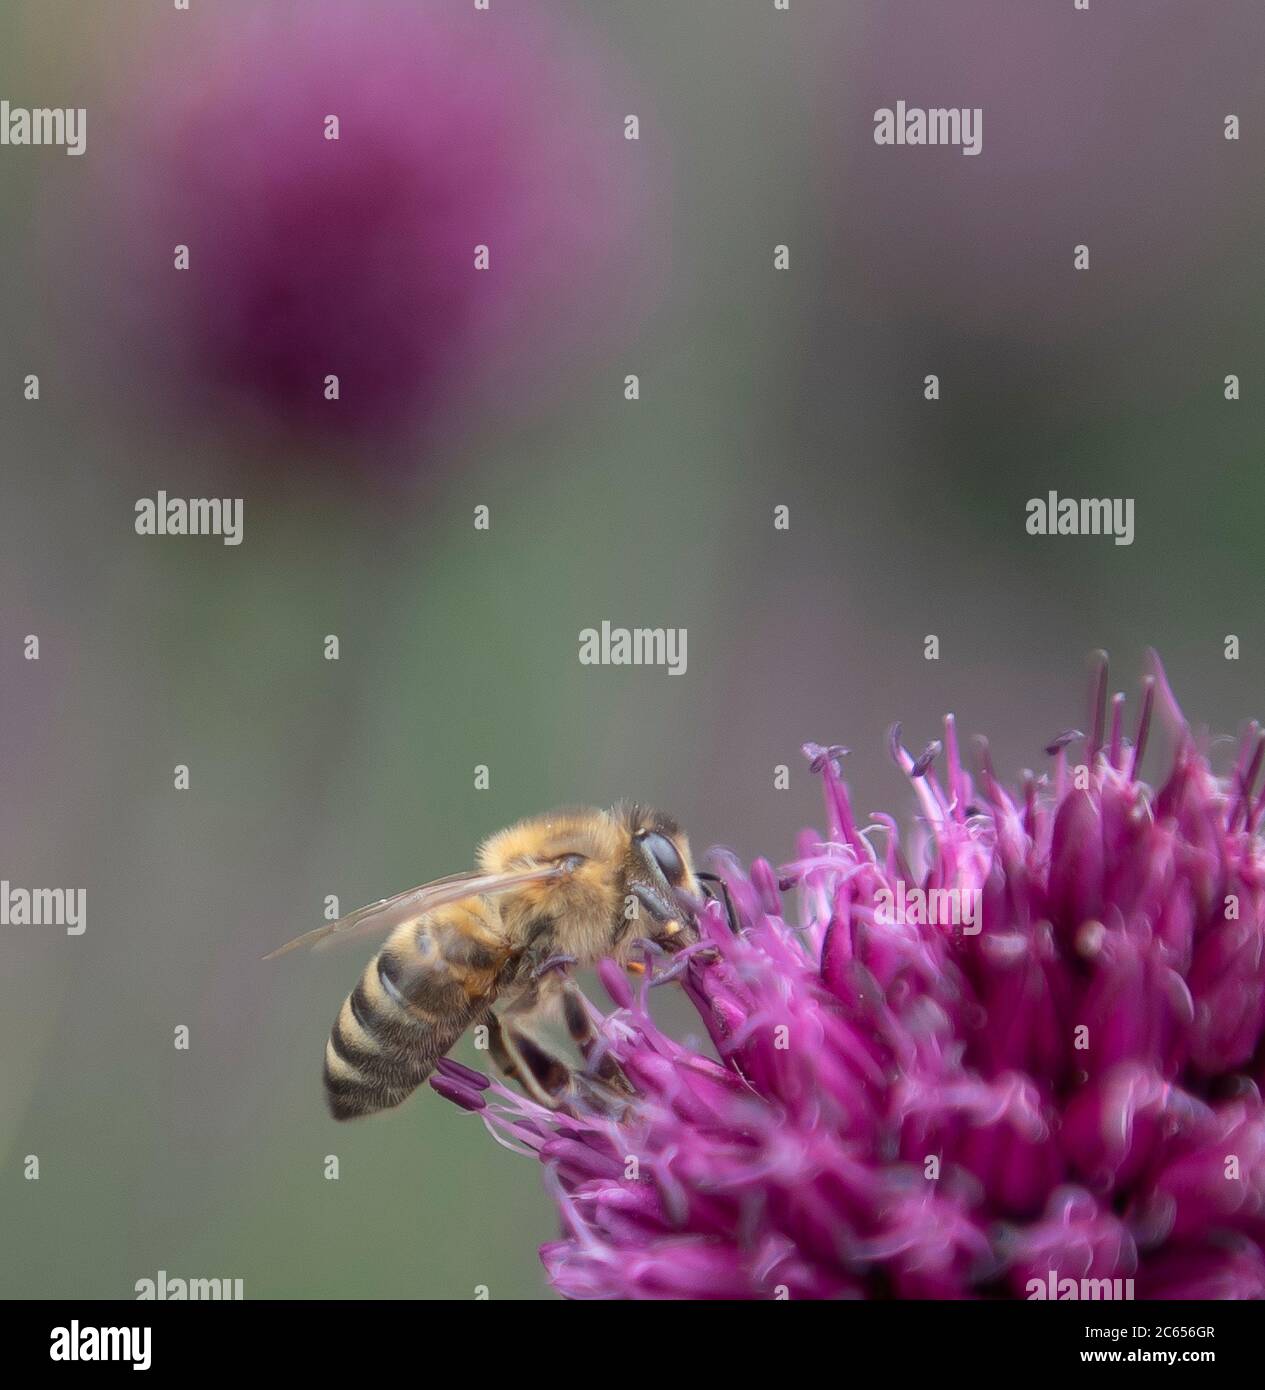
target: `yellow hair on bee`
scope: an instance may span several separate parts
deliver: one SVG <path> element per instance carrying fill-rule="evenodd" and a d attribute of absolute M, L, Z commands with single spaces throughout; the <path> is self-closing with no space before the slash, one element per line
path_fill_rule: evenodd
<path fill-rule="evenodd" d="M 606 811 L 593 808 L 568 807 L 540 816 L 527 818 L 489 837 L 479 849 L 478 864 L 487 872 L 500 872 L 530 864 L 546 862 L 565 854 L 578 853 L 589 859 L 609 862 L 617 859 L 624 849 L 620 829 Z"/>

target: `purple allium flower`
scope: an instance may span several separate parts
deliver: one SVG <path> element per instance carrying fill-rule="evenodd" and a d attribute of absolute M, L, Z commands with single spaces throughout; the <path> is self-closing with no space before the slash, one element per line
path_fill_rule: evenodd
<path fill-rule="evenodd" d="M 977 776 L 967 774 L 950 716 L 939 767 L 934 748 L 916 761 L 893 735 L 892 747 L 922 806 L 916 835 L 904 845 L 891 817 L 859 822 L 835 767 L 841 749 L 804 748 L 825 783 L 827 835 L 803 833 L 791 864 L 724 865 L 738 930 L 715 902 L 700 912 L 701 942 L 671 960 L 651 958 L 637 987 L 610 961 L 598 973 L 616 1008 L 592 1015 L 600 1039 L 560 1110 L 549 1110 L 464 1068 L 446 1063 L 435 1088 L 482 1117 L 501 1143 L 540 1158 L 560 1210 L 563 1236 L 540 1252 L 552 1284 L 568 1297 L 805 1298 L 1027 1298 L 1054 1279 L 1132 1279 L 1136 1298 L 1265 1297 L 1265 1113 L 1258 1088 L 1265 1049 L 1265 848 L 1258 834 L 1265 792 L 1255 793 L 1265 739 L 1253 724 L 1230 776 L 1218 776 L 1178 711 L 1159 666 L 1146 685 L 1133 741 L 1125 738 L 1122 695 L 1108 703 L 1102 662 L 1089 735 L 1057 739 L 1049 775 L 1027 775 L 1016 794 L 1001 787 L 982 743 Z M 655 986 L 674 977 L 690 997 L 710 1042 L 676 1042 L 656 1025 L 649 1005 Z M 1171 766 L 1157 791 L 1138 778 L 1155 705 L 1175 732 Z M 979 910 L 950 925 L 927 920 L 952 891 Z M 618 1097 L 595 1081 L 619 1066 L 632 1092 Z M 913 889 L 926 893 L 926 912 L 907 909 Z"/>
<path fill-rule="evenodd" d="M 540 5 L 479 12 L 469 5 L 305 0 L 305 4 L 190 17 L 164 32 L 111 146 L 108 197 L 119 210 L 117 242 L 131 272 L 127 309 L 140 343 L 161 350 L 168 403 L 200 405 L 211 420 L 238 424 L 264 440 L 372 442 L 416 435 L 447 420 L 457 399 L 505 399 L 538 393 L 568 351 L 587 353 L 647 286 L 636 277 L 651 239 L 644 224 L 646 147 L 622 138 L 630 85 L 569 20 Z M 189 247 L 188 269 L 173 270 L 173 247 Z M 416 467 L 416 448 L 395 455 L 400 467 Z M 363 453 L 367 466 L 380 469 L 393 461 Z M 338 377 L 336 403 L 326 397 L 329 375 Z M 476 268 L 479 247 L 487 247 L 487 269 Z M 156 362 L 144 375 L 152 394 Z"/>

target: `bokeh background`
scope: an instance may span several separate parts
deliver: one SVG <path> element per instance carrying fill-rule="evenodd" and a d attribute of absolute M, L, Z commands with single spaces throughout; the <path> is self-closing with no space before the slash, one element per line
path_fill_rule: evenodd
<path fill-rule="evenodd" d="M 0 875 L 16 885 L 85 887 L 88 929 L 0 928 L 0 1295 L 129 1297 L 143 1276 L 242 1277 L 249 1297 L 548 1297 L 535 1250 L 554 1230 L 536 1167 L 494 1146 L 478 1122 L 427 1093 L 383 1121 L 337 1128 L 322 1109 L 319 1061 L 329 1025 L 367 950 L 262 965 L 262 952 L 319 921 L 326 893 L 346 908 L 466 865 L 483 835 L 552 804 L 636 797 L 671 809 L 694 840 L 779 859 L 818 813 L 800 742 L 844 742 L 860 805 L 914 814 L 883 737 L 896 718 L 915 747 L 947 711 L 990 740 L 999 771 L 1041 766 L 1047 739 L 1083 719 L 1086 654 L 1107 647 L 1120 688 L 1132 689 L 1154 644 L 1191 718 L 1223 733 L 1265 710 L 1262 609 L 1265 17 L 1258 0 L 1127 0 L 1091 8 L 983 0 L 632 0 L 447 3 L 159 4 L 7 0 L 0 18 L 0 93 L 15 104 L 88 106 L 88 153 L 0 148 L 0 769 Z M 873 110 L 897 102 L 984 107 L 983 154 L 875 147 Z M 579 666 L 577 632 L 602 623 L 688 628 L 689 673 Z M 134 504 L 157 493 L 245 498 L 245 543 L 136 536 Z M 1136 542 L 1027 536 L 1024 502 L 1047 493 L 1136 498 Z M 301 384 L 344 362 L 347 410 L 314 414 Z M 443 256 L 479 240 L 508 251 L 479 286 Z M 347 111 L 332 174 L 305 132 Z M 192 246 L 191 270 L 171 268 L 177 242 Z"/>

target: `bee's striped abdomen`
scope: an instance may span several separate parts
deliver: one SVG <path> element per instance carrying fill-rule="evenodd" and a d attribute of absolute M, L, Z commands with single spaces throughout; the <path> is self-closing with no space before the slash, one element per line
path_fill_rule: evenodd
<path fill-rule="evenodd" d="M 364 971 L 354 991 L 342 1004 L 325 1050 L 324 1079 L 328 1105 L 336 1120 L 351 1119 L 398 1105 L 412 1093 L 464 1031 L 488 1010 L 495 995 L 496 980 L 505 959 L 494 908 L 457 904 L 420 922 L 398 927 Z"/>

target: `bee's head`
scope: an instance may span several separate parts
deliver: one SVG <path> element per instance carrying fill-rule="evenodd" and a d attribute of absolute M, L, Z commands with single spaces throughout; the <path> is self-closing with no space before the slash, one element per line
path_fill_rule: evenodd
<path fill-rule="evenodd" d="M 624 867 L 624 900 L 636 902 L 636 917 L 629 921 L 628 939 L 647 938 L 666 950 L 678 950 L 699 940 L 691 902 L 699 898 L 699 886 L 695 877 L 686 836 L 677 823 L 664 813 L 636 805 L 618 806 L 611 814 L 622 824 L 629 838 Z"/>

